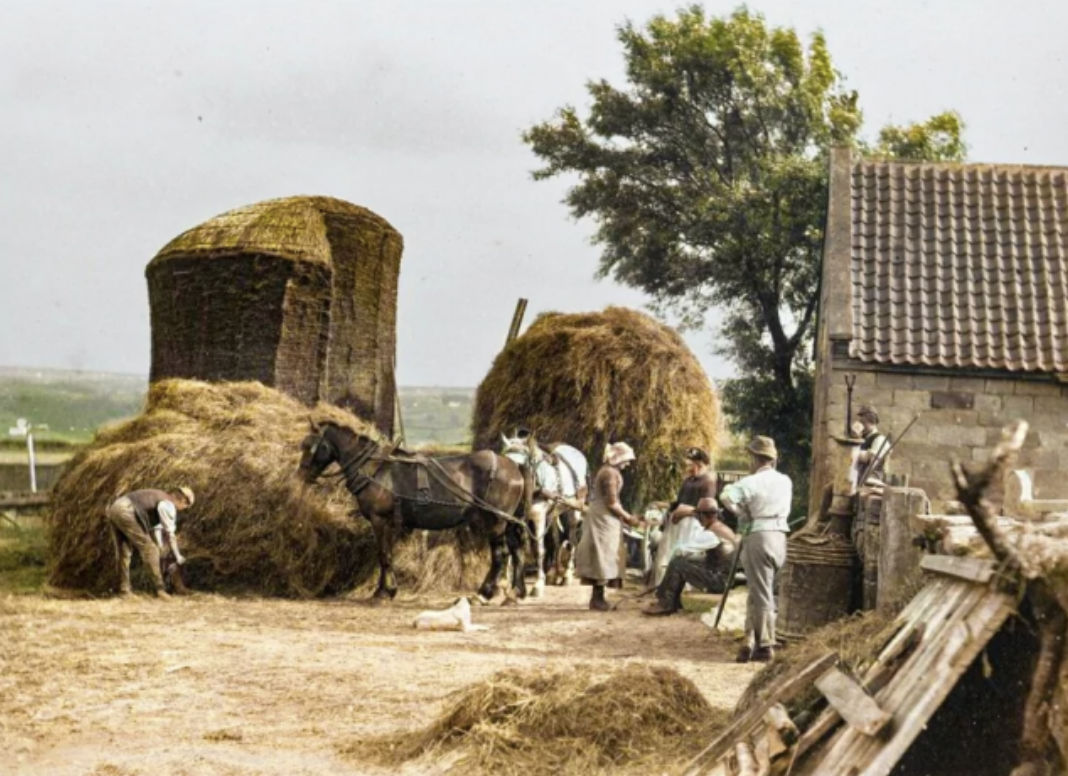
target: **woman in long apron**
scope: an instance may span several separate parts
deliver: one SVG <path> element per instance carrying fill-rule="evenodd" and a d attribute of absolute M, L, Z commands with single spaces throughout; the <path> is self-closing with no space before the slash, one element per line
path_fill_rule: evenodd
<path fill-rule="evenodd" d="M 605 587 L 622 587 L 624 571 L 620 558 L 623 523 L 636 527 L 644 522 L 627 512 L 619 499 L 623 484 L 622 472 L 636 457 L 632 448 L 627 443 L 619 442 L 606 446 L 603 464 L 594 479 L 589 510 L 584 519 L 583 534 L 576 550 L 576 570 L 583 584 L 594 586 L 589 605 L 591 610 L 606 611 L 611 608 L 605 598 Z"/>

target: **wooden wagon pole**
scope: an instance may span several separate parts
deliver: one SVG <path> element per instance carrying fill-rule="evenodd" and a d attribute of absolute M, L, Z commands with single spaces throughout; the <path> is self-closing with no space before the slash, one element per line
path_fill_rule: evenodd
<path fill-rule="evenodd" d="M 392 362 L 394 389 L 394 398 L 395 416 L 397 424 L 397 432 L 395 442 L 403 447 L 406 443 L 406 437 L 403 420 L 401 399 L 399 391 L 399 386 L 396 375 L 396 356 L 394 352 Z"/>
<path fill-rule="evenodd" d="M 521 327 L 528 301 L 526 298 L 519 298 L 517 303 L 507 337 L 506 342 L 506 346 L 518 337 L 519 331 Z"/>
<path fill-rule="evenodd" d="M 1028 582 L 1028 596 L 1032 604 L 1039 640 L 1039 651 L 1025 708 L 1020 744 L 1021 760 L 1010 776 L 1040 776 L 1049 773 L 1057 748 L 1049 727 L 1050 702 L 1057 689 L 1058 676 L 1065 653 L 1065 640 L 1068 633 L 1068 615 L 1057 599 L 1056 593 L 1042 576 Z M 993 506 L 985 495 L 992 483 L 1001 481 L 1013 463 L 1028 431 L 1028 424 L 1024 421 L 1017 421 L 1004 429 L 1001 442 L 996 446 L 989 462 L 977 471 L 969 471 L 958 461 L 954 461 L 951 467 L 959 498 L 971 516 L 979 533 L 1006 570 L 1018 575 L 1024 567 L 1021 558 L 998 525 Z"/>

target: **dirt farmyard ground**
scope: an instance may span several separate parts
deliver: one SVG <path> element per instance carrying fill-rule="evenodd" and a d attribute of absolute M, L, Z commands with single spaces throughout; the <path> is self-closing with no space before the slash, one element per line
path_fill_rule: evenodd
<path fill-rule="evenodd" d="M 0 597 L 0 771 L 1 775 L 183 776 L 277 774 L 376 774 L 384 771 L 338 753 L 358 738 L 422 727 L 442 711 L 452 693 L 505 668 L 556 669 L 583 663 L 607 667 L 633 660 L 668 665 L 695 682 L 712 705 L 730 709 L 757 668 L 732 663 L 736 642 L 727 636 L 715 636 L 691 614 L 662 618 L 644 618 L 633 601 L 606 615 L 586 610 L 587 587 L 547 589 L 545 598 L 508 608 L 494 606 L 474 609 L 473 619 L 491 630 L 468 633 L 414 631 L 411 621 L 420 610 L 449 606 L 448 598 L 407 598 L 377 609 L 355 599 L 302 602 L 198 595 L 163 603 L 140 595 L 128 600 L 68 601 L 32 596 Z M 416 760 L 404 773 L 441 773 L 445 764 Z M 745 596 L 740 594 L 729 605 L 729 619 L 736 621 Z"/>

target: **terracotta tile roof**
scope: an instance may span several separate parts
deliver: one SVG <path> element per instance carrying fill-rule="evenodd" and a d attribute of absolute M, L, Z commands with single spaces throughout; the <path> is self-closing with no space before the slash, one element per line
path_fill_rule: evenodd
<path fill-rule="evenodd" d="M 861 360 L 882 363 L 1031 371 L 1068 372 L 1068 168 L 855 161 L 851 172 L 853 336 L 850 355 Z"/>

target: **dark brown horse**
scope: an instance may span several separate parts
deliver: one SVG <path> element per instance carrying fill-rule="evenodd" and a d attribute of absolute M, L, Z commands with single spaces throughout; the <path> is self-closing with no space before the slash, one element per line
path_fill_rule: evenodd
<path fill-rule="evenodd" d="M 488 533 L 491 550 L 491 567 L 478 592 L 484 602 L 492 598 L 508 554 L 512 560 L 512 589 L 520 598 L 526 595 L 521 554 L 525 529 L 522 520 L 513 516 L 522 499 L 524 478 L 517 464 L 486 449 L 458 456 L 432 457 L 387 454 L 376 441 L 337 424 L 327 422 L 320 425 L 312 424 L 312 432 L 303 441 L 300 468 L 306 482 L 314 482 L 331 463 L 337 463 L 362 513 L 372 523 L 379 555 L 380 575 L 374 599 L 391 599 L 397 592 L 392 566 L 393 545 L 403 529 L 444 530 L 471 523 Z"/>

